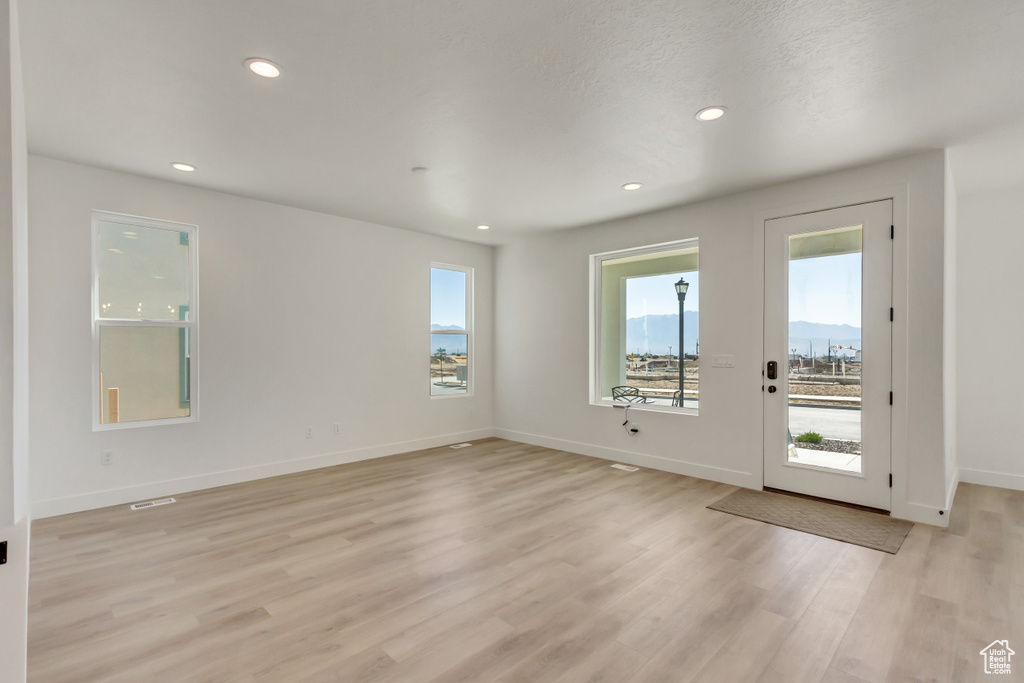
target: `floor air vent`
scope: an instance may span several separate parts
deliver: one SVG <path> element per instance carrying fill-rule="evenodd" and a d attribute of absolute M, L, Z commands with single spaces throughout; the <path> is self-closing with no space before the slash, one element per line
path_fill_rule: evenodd
<path fill-rule="evenodd" d="M 616 463 L 610 466 L 614 468 L 630 472 L 634 472 L 640 469 L 637 467 L 630 466 Z"/>
<path fill-rule="evenodd" d="M 466 442 L 452 445 L 451 444 L 450 448 L 457 449 L 469 447 L 473 445 L 472 443 Z"/>
<path fill-rule="evenodd" d="M 165 498 L 146 502 L 133 504 L 130 506 L 131 510 L 136 510 L 149 508 L 162 505 L 171 504 L 177 501 L 173 498 Z"/>

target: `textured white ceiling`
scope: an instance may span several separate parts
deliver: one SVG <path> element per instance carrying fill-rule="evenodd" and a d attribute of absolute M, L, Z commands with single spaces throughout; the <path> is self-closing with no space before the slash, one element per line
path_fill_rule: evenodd
<path fill-rule="evenodd" d="M 500 0 L 20 0 L 22 45 L 31 152 L 390 225 L 485 242 L 499 242 L 515 233 L 580 225 L 925 149 L 958 144 L 1024 121 L 1024 1 L 876 0 Z M 244 70 L 243 61 L 257 55 L 281 64 L 285 73 L 276 80 L 261 79 Z M 698 123 L 693 114 L 711 103 L 726 105 L 729 114 L 715 123 Z M 187 177 L 168 166 L 181 159 L 199 167 Z M 623 192 L 622 182 L 644 182 L 638 192 Z M 430 167 L 427 176 L 410 173 L 413 166 Z M 474 229 L 479 222 L 495 227 L 487 234 Z"/>

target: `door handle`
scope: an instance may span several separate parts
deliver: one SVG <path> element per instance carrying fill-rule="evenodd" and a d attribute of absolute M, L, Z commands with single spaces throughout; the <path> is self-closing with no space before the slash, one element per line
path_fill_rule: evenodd
<path fill-rule="evenodd" d="M 770 393 L 774 393 L 778 390 L 777 389 L 774 385 L 770 385 L 768 388 L 768 392 Z"/>
<path fill-rule="evenodd" d="M 777 379 L 777 361 L 768 361 L 767 366 L 767 379 L 773 380 Z"/>

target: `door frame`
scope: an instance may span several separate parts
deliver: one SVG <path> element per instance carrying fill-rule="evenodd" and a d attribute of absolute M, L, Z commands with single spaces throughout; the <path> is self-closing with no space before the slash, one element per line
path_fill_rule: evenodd
<path fill-rule="evenodd" d="M 772 392 L 779 388 L 781 393 L 763 392 L 764 435 L 763 464 L 765 484 L 785 490 L 887 510 L 891 510 L 891 403 L 891 368 L 892 242 L 890 235 L 892 199 L 791 216 L 766 222 L 764 358 L 776 361 L 784 368 L 776 380 L 765 379 L 764 384 Z M 866 383 L 860 416 L 864 453 L 861 470 L 852 473 L 787 460 L 783 425 L 789 426 L 789 351 L 786 299 L 790 290 L 788 273 L 792 263 L 787 243 L 792 235 L 808 235 L 859 224 L 863 227 L 862 246 L 863 299 L 861 312 L 862 346 L 866 358 L 871 358 L 862 377 Z M 771 297 L 766 289 L 771 284 Z"/>
<path fill-rule="evenodd" d="M 760 305 L 755 308 L 755 326 L 749 348 L 752 356 L 761 360 L 756 373 L 751 374 L 750 389 L 760 395 L 763 385 L 761 371 L 765 366 L 763 335 L 764 326 L 765 268 L 765 221 L 774 219 L 885 200 L 893 201 L 893 251 L 892 296 L 894 315 L 892 326 L 892 385 L 894 394 L 891 428 L 891 468 L 893 479 L 891 494 L 891 515 L 896 518 L 919 520 L 932 519 L 932 508 L 911 503 L 909 497 L 908 473 L 909 431 L 908 413 L 909 339 L 908 311 L 909 251 L 908 229 L 911 206 L 908 182 L 825 194 L 816 199 L 757 210 L 751 217 L 755 254 L 752 285 L 760 292 Z M 764 487 L 764 401 L 760 400 L 759 423 L 756 427 L 762 447 L 759 471 L 752 473 L 758 478 L 760 487 Z"/>

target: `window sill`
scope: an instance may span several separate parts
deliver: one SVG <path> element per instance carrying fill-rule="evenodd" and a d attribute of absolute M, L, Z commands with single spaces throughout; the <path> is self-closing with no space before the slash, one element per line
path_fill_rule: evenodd
<path fill-rule="evenodd" d="M 167 418 L 111 423 L 93 424 L 92 432 L 110 431 L 143 427 L 151 427 L 198 422 L 198 416 L 195 415 L 187 417 Z"/>
<path fill-rule="evenodd" d="M 450 399 L 467 398 L 473 396 L 473 391 L 464 392 L 441 394 L 432 394 L 428 397 L 433 400 L 436 399 Z"/>
<path fill-rule="evenodd" d="M 613 408 L 624 409 L 628 408 L 635 411 L 658 413 L 664 413 L 680 415 L 699 416 L 699 409 L 695 407 L 683 406 L 685 407 L 678 407 L 646 403 L 612 402 L 611 400 L 592 401 L 591 405 L 595 406 Z"/>

